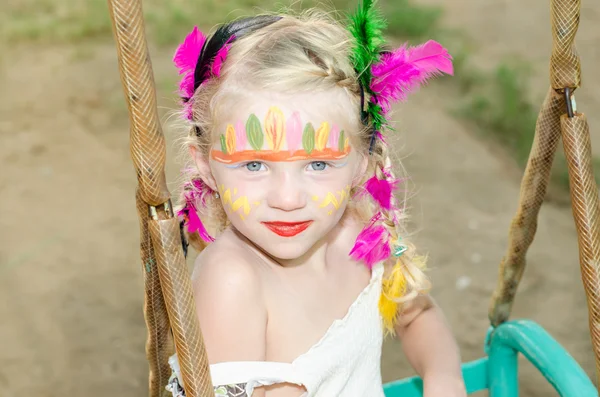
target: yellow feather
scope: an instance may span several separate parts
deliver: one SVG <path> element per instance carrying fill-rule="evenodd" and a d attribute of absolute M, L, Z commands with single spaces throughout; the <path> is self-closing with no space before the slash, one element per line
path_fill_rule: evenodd
<path fill-rule="evenodd" d="M 382 293 L 380 298 L 379 307 L 381 315 L 383 319 L 384 326 L 386 333 L 394 334 L 394 325 L 399 314 L 399 308 L 400 304 L 396 301 L 406 293 L 406 279 L 404 275 L 400 259 L 398 259 L 395 264 L 389 277 L 383 280 L 382 285 Z"/>
<path fill-rule="evenodd" d="M 407 270 L 404 266 L 401 259 L 398 258 L 389 276 L 382 281 L 382 291 L 379 302 L 379 310 L 383 321 L 384 331 L 386 335 L 395 335 L 395 325 L 402 309 L 401 304 L 397 301 L 407 293 L 407 281 L 405 273 Z M 410 259 L 412 264 L 421 270 L 425 270 L 426 266 L 426 256 L 415 256 Z"/>

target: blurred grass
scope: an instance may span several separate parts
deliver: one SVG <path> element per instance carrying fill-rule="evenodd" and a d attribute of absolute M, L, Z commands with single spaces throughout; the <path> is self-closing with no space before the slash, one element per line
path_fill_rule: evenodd
<path fill-rule="evenodd" d="M 480 76 L 478 85 L 469 81 L 462 86 L 469 99 L 460 106 L 459 115 L 474 122 L 481 131 L 488 134 L 493 134 L 496 140 L 510 150 L 519 165 L 525 166 L 528 159 L 530 147 L 534 137 L 537 114 L 537 109 L 526 98 L 526 84 L 528 72 L 525 65 L 516 65 L 500 64 L 493 74 Z"/>
<path fill-rule="evenodd" d="M 428 6 L 417 6 L 411 3 L 410 0 L 392 0 L 382 4 L 382 10 L 388 22 L 387 34 L 408 39 L 421 39 L 432 34 L 438 27 L 438 23 L 442 14 L 442 9 L 438 7 Z"/>
<path fill-rule="evenodd" d="M 62 42 L 102 36 L 111 35 L 111 26 L 108 17 L 108 9 L 106 0 L 69 0 L 65 1 L 53 0 L 4 0 L 0 6 L 0 36 L 2 40 L 11 44 L 24 41 Z"/>
<path fill-rule="evenodd" d="M 69 43 L 111 37 L 111 24 L 109 18 L 107 0 L 4 0 L 0 6 L 0 39 L 6 43 L 32 42 L 45 43 Z M 144 0 L 143 5 L 149 41 L 159 45 L 171 45 L 177 42 L 196 25 L 206 29 L 220 22 L 262 11 L 274 11 L 284 7 L 296 10 L 319 6 L 328 10 L 351 11 L 359 2 L 351 0 L 307 0 L 291 3 L 275 3 L 265 0 L 230 0 L 223 2 L 192 0 Z M 389 34 L 417 38 L 426 35 L 436 23 L 442 11 L 437 8 L 416 7 L 407 0 L 388 0 L 379 2 L 389 22 Z"/>

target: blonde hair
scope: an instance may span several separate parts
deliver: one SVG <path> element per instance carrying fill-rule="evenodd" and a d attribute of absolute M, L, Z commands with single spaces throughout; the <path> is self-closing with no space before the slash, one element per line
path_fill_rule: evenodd
<path fill-rule="evenodd" d="M 284 14 L 280 20 L 237 39 L 231 45 L 219 77 L 208 79 L 195 92 L 193 98 L 193 125 L 184 141 L 184 148 L 194 145 L 206 157 L 213 142 L 214 129 L 224 103 L 249 91 L 252 87 L 289 92 L 331 90 L 335 89 L 344 90 L 353 109 L 346 113 L 355 114 L 356 131 L 348 131 L 350 139 L 356 150 L 367 155 L 374 127 L 362 123 L 360 114 L 361 98 L 361 88 L 350 57 L 353 40 L 348 30 L 328 14 L 312 9 L 295 16 Z M 415 247 L 407 240 L 405 200 L 401 202 L 402 211 L 388 211 L 380 208 L 358 193 L 368 179 L 375 175 L 380 179 L 393 178 L 390 159 L 387 147 L 380 139 L 376 139 L 372 148 L 367 169 L 362 181 L 350 193 L 349 210 L 356 214 L 366 223 L 373 217 L 376 212 L 380 212 L 382 223 L 389 233 L 392 247 L 398 242 L 400 235 L 407 250 L 398 258 L 391 257 L 386 264 L 386 278 L 380 306 L 388 331 L 393 332 L 391 325 L 397 318 L 399 305 L 429 288 L 428 282 L 423 272 L 422 258 L 416 255 Z M 196 206 L 199 215 L 211 231 L 218 234 L 229 224 L 220 200 L 208 193 Z M 182 194 L 183 201 L 188 189 L 194 189 L 194 184 L 188 182 L 201 178 L 194 167 L 190 167 Z M 196 234 L 187 236 L 190 242 L 199 252 L 207 245 Z"/>

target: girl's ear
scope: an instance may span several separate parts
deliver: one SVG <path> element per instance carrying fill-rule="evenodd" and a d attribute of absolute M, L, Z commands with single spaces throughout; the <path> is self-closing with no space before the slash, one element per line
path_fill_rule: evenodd
<path fill-rule="evenodd" d="M 353 181 L 353 187 L 357 185 L 363 178 L 366 172 L 368 167 L 369 159 L 368 155 L 360 154 L 359 162 L 357 166 L 355 175 Z"/>
<path fill-rule="evenodd" d="M 203 181 L 208 187 L 214 191 L 217 191 L 217 185 L 213 175 L 212 174 L 208 160 L 200 151 L 197 147 L 192 145 L 189 147 L 190 153 L 199 172 L 200 176 Z"/>

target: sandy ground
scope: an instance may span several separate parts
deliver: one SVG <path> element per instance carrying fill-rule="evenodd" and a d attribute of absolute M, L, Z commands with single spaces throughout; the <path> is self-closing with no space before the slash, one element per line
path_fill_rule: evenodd
<path fill-rule="evenodd" d="M 112 42 L 90 48 L 23 46 L 5 51 L 0 61 L 0 190 L 3 199 L 0 208 L 0 341 L 0 395 L 75 396 L 144 396 L 147 390 L 147 366 L 144 354 L 145 329 L 142 312 L 143 287 L 138 252 L 138 225 L 134 202 L 135 181 L 128 150 L 128 126 Z M 512 162 L 496 148 L 478 140 L 473 132 L 448 115 L 447 109 L 456 94 L 448 84 L 434 84 L 413 97 L 411 102 L 398 109 L 401 137 L 397 147 L 417 189 L 412 208 L 421 247 L 430 254 L 435 297 L 445 311 L 459 341 L 465 362 L 483 355 L 483 339 L 488 327 L 487 306 L 496 281 L 498 264 L 505 250 L 508 226 L 516 207 L 520 177 Z M 514 309 L 514 318 L 530 318 L 543 325 L 592 375 L 594 364 L 590 348 L 586 305 L 578 268 L 577 240 L 570 209 L 546 205 L 541 212 L 538 232 Z M 532 61 L 541 72 L 533 78 L 533 97 L 542 98 L 547 82 L 547 59 L 550 47 L 547 2 L 487 1 L 473 2 L 454 0 L 443 5 L 447 10 L 446 24 L 463 27 L 474 39 L 476 63 L 489 68 L 514 51 Z M 580 36 L 586 85 L 577 96 L 581 111 L 597 109 L 593 93 L 600 83 L 592 71 L 600 55 L 592 45 L 600 34 L 591 23 L 600 12 L 600 5 L 587 3 Z M 412 374 L 395 342 L 387 342 L 383 355 L 383 377 L 387 381 Z M 531 397 L 554 395 L 547 383 L 525 362 L 521 374 L 522 396 Z M 169 51 L 152 52 L 159 88 L 174 77 Z M 168 91 L 161 91 L 161 106 L 173 107 Z M 178 166 L 170 162 L 167 171 L 170 181 L 177 174 Z M 600 134 L 596 115 L 589 118 L 595 135 Z M 492 40 L 492 34 L 505 35 L 503 40 Z M 420 0 L 431 5 L 436 0 Z"/>

